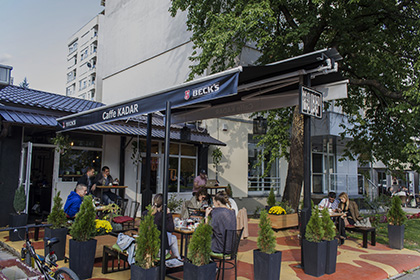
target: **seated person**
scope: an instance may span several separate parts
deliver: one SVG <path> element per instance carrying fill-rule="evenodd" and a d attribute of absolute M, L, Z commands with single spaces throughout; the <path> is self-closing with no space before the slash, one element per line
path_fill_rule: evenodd
<path fill-rule="evenodd" d="M 89 167 L 86 168 L 86 173 L 84 174 L 78 179 L 77 184 L 82 184 L 86 185 L 88 190 L 88 194 L 93 194 L 96 188 L 96 183 L 95 185 L 93 176 L 94 178 L 95 171 L 94 167 L 89 166 Z"/>
<path fill-rule="evenodd" d="M 205 220 L 208 222 L 208 216 L 211 215 L 211 225 L 213 229 L 213 232 L 211 248 L 214 253 L 223 253 L 223 248 L 225 236 L 225 230 L 236 230 L 236 217 L 234 211 L 230 209 L 229 199 L 225 191 L 219 191 L 214 198 L 214 206 L 206 208 L 206 216 Z M 228 243 L 226 244 L 227 248 L 231 248 L 231 244 L 229 244 L 229 238 L 227 238 Z"/>
<path fill-rule="evenodd" d="M 177 237 L 173 234 L 174 230 L 174 226 L 172 214 L 170 213 L 169 208 L 167 208 L 166 225 L 167 237 L 164 242 L 165 242 L 165 248 L 170 249 L 172 252 L 173 256 L 180 260 L 180 256 L 179 252 L 178 247 Z M 156 194 L 153 199 L 152 212 L 153 217 L 154 215 L 154 222 L 157 227 L 159 231 L 162 231 L 162 224 L 163 212 L 162 214 L 163 206 L 163 198 L 162 194 Z M 147 215 L 147 210 L 142 213 L 142 215 Z"/>
<path fill-rule="evenodd" d="M 232 196 L 232 191 L 230 185 L 226 190 L 226 192 L 229 198 L 229 202 L 231 207 L 230 208 L 235 211 L 235 214 L 237 217 L 238 213 L 238 207 L 235 201 Z"/>
<path fill-rule="evenodd" d="M 208 205 L 207 194 L 207 193 L 206 189 L 202 188 L 200 188 L 190 200 L 183 203 L 181 211 L 181 219 L 185 219 L 189 218 L 189 214 L 188 207 L 190 208 L 199 209 L 204 207 L 202 206 Z"/>
<path fill-rule="evenodd" d="M 102 168 L 102 172 L 98 173 L 95 179 L 95 185 L 98 186 L 111 186 L 113 183 L 113 179 L 111 175 L 110 174 L 110 170 L 108 166 L 103 166 Z M 110 204 L 115 203 L 122 200 L 122 198 L 108 189 L 108 190 L 104 191 L 101 198 L 104 204 L 106 205 Z M 94 195 L 98 197 L 100 196 L 101 192 L 97 187 L 95 191 L 94 190 Z"/>
<path fill-rule="evenodd" d="M 335 212 L 338 206 L 339 202 L 336 198 L 336 193 L 334 192 L 329 192 L 328 197 L 321 200 L 322 201 L 318 204 L 318 208 L 321 209 L 326 208 Z"/>
<path fill-rule="evenodd" d="M 357 220 L 363 220 L 363 217 L 360 216 L 357 204 L 353 201 L 350 201 L 348 195 L 344 192 L 339 195 L 339 198 L 340 202 L 337 209 L 337 211 L 344 214 L 340 217 L 339 222 L 342 225 L 339 225 L 340 233 L 341 244 L 344 244 L 344 241 L 346 238 L 345 228 L 346 224 L 345 219 L 349 225 L 354 226 Z"/>
<path fill-rule="evenodd" d="M 87 193 L 87 186 L 83 184 L 78 184 L 76 187 L 75 191 L 71 191 L 71 192 L 67 198 L 64 208 L 64 211 L 69 219 L 74 219 L 76 215 L 79 211 L 80 210 L 80 206 L 83 200 L 83 198 Z"/>

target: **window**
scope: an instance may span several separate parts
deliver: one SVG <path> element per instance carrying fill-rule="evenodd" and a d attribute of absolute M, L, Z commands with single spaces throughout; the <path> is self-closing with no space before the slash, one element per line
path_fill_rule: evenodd
<path fill-rule="evenodd" d="M 87 58 L 88 54 L 88 48 L 85 48 L 85 49 L 81 51 L 81 61 Z"/>
<path fill-rule="evenodd" d="M 70 72 L 67 74 L 67 82 L 69 82 L 73 81 L 76 77 L 76 70 L 74 70 Z"/>
<path fill-rule="evenodd" d="M 76 41 L 72 43 L 68 46 L 69 50 L 69 54 L 70 54 L 77 50 L 78 45 L 77 40 Z"/>
<path fill-rule="evenodd" d="M 69 96 L 73 95 L 74 91 L 74 89 L 75 85 L 74 84 L 66 88 L 66 95 Z"/>
<path fill-rule="evenodd" d="M 77 181 L 78 178 L 86 172 L 86 167 L 90 166 L 94 167 L 97 172 L 101 169 L 102 151 L 97 151 L 78 149 L 74 148 L 66 151 L 60 156 L 60 160 L 59 177 L 64 181 Z"/>
<path fill-rule="evenodd" d="M 278 172 L 278 159 L 272 164 L 267 176 L 264 176 L 264 171 L 266 167 L 270 158 L 270 154 L 269 153 L 259 166 L 258 163 L 259 156 L 263 154 L 264 148 L 257 146 L 258 140 L 254 138 L 253 134 L 249 134 L 248 137 L 248 191 L 259 191 L 268 192 L 271 188 L 278 189 L 280 188 L 280 180 Z"/>
<path fill-rule="evenodd" d="M 193 182 L 196 175 L 197 165 L 197 150 L 196 146 L 192 145 L 182 144 L 178 144 L 172 143 L 170 146 L 169 171 L 169 192 L 191 192 L 193 187 Z"/>

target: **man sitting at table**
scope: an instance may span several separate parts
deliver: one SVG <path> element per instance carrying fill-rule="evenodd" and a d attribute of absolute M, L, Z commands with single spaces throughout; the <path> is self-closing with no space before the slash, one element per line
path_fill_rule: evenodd
<path fill-rule="evenodd" d="M 328 197 L 321 200 L 322 201 L 318 204 L 318 208 L 321 209 L 326 208 L 335 212 L 338 206 L 339 202 L 336 198 L 336 193 L 334 192 L 329 192 Z"/>
<path fill-rule="evenodd" d="M 87 194 L 92 194 L 94 193 L 96 188 L 96 184 L 94 182 L 94 175 L 95 171 L 94 167 L 89 166 L 89 167 L 86 168 L 86 173 L 81 176 L 78 180 L 77 184 L 83 184 L 87 186 Z"/>
<path fill-rule="evenodd" d="M 112 186 L 113 182 L 113 178 L 110 174 L 110 170 L 108 166 L 103 166 L 102 168 L 102 172 L 97 175 L 95 179 L 95 182 L 97 186 Z M 121 197 L 112 192 L 108 189 L 108 190 L 104 191 L 101 198 L 104 204 L 106 205 L 110 204 L 115 203 L 119 200 L 121 200 Z M 97 188 L 95 192 L 95 196 L 100 197 L 101 191 Z"/>
<path fill-rule="evenodd" d="M 193 188 L 193 195 L 195 195 L 195 194 L 200 188 L 205 186 L 207 182 L 207 179 L 206 172 L 203 168 L 200 172 L 199 176 L 198 176 L 194 179 Z"/>
<path fill-rule="evenodd" d="M 83 198 L 87 193 L 87 186 L 83 184 L 78 184 L 76 187 L 75 191 L 71 191 L 71 192 L 67 198 L 64 208 L 64 211 L 69 219 L 74 219 L 76 215 L 79 211 L 80 210 L 80 206 L 83 200 Z"/>

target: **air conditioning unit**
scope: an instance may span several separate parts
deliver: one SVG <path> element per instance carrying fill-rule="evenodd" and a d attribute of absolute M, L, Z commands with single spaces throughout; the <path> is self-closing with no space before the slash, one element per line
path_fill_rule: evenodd
<path fill-rule="evenodd" d="M 10 66 L 2 65 L 0 63 L 0 85 L 10 85 L 11 83 L 11 70 L 14 68 Z"/>

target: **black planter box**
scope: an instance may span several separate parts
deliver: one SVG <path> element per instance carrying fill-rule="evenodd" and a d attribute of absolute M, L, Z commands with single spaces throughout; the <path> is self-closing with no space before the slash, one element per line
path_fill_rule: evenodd
<path fill-rule="evenodd" d="M 217 264 L 214 262 L 201 266 L 196 266 L 191 263 L 187 261 L 184 264 L 184 280 L 213 280 L 216 278 L 217 268 Z"/>
<path fill-rule="evenodd" d="M 254 280 L 276 280 L 280 279 L 281 266 L 281 262 L 282 252 L 277 250 L 275 253 L 271 254 L 264 253 L 259 250 L 253 250 L 254 266 Z"/>
<path fill-rule="evenodd" d="M 159 266 L 153 267 L 149 269 L 143 269 L 142 267 L 132 264 L 131 267 L 131 280 L 145 279 L 152 280 L 158 280 L 159 278 L 160 271 Z"/>
<path fill-rule="evenodd" d="M 326 270 L 326 262 L 327 246 L 327 242 L 323 241 L 318 243 L 314 242 L 310 242 L 303 238 L 303 249 L 304 269 L 304 273 L 317 277 L 324 275 Z"/>
<path fill-rule="evenodd" d="M 27 224 L 28 215 L 26 214 L 22 214 L 12 213 L 10 214 L 9 215 L 9 227 L 13 227 L 26 226 Z M 26 229 L 19 229 L 15 231 L 10 229 L 9 233 L 9 240 L 12 241 L 16 241 L 25 240 Z"/>
<path fill-rule="evenodd" d="M 44 236 L 49 238 L 56 237 L 58 238 L 59 242 L 55 244 L 51 247 L 51 250 L 54 251 L 57 257 L 57 260 L 63 260 L 65 256 L 66 238 L 66 237 L 68 230 L 67 228 L 61 228 L 57 229 L 45 228 L 45 232 Z M 44 255 L 47 256 L 50 252 L 48 247 L 47 246 L 45 240 L 44 243 Z"/>
<path fill-rule="evenodd" d="M 388 225 L 388 230 L 389 244 L 390 248 L 395 249 L 403 249 L 404 247 L 404 233 L 405 227 L 404 225 L 400 226 L 396 225 Z"/>
<path fill-rule="evenodd" d="M 336 269 L 337 253 L 338 244 L 338 240 L 336 239 L 335 239 L 331 241 L 326 241 L 327 245 L 326 251 L 327 249 L 326 258 L 326 268 L 325 273 L 327 274 L 331 274 L 335 273 Z"/>
<path fill-rule="evenodd" d="M 94 264 L 95 256 L 97 241 L 96 239 L 88 240 L 90 241 L 81 242 L 70 239 L 69 244 L 69 268 L 75 272 L 79 277 L 81 279 L 86 279 L 91 278 Z"/>

